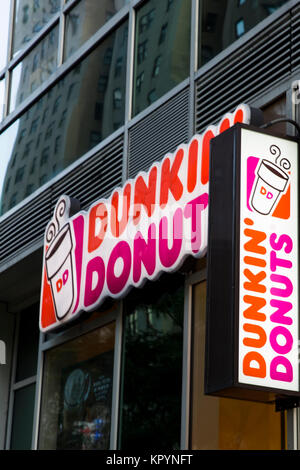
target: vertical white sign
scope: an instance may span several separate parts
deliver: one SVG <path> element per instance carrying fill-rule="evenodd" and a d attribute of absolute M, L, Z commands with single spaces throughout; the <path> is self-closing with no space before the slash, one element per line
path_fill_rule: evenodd
<path fill-rule="evenodd" d="M 239 336 L 238 379 L 239 383 L 293 391 L 299 391 L 298 342 L 299 338 L 298 311 L 298 145 L 295 141 L 273 136 L 247 129 L 241 129 L 240 211 L 239 308 Z"/>

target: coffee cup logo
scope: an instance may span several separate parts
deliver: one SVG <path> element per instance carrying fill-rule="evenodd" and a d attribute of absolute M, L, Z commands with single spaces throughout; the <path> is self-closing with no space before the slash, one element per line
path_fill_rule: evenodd
<path fill-rule="evenodd" d="M 70 199 L 64 196 L 58 202 L 55 209 L 53 219 L 49 224 L 46 231 L 46 242 L 49 244 L 45 254 L 45 260 L 47 279 L 51 287 L 52 296 L 57 320 L 61 320 L 71 313 L 74 300 L 74 279 L 73 258 L 72 256 L 74 243 L 73 243 L 70 223 L 67 221 L 70 208 Z"/>
<path fill-rule="evenodd" d="M 275 163 L 267 159 L 262 159 L 256 173 L 256 177 L 250 199 L 251 208 L 262 215 L 266 215 L 270 214 L 276 205 L 278 198 L 287 190 L 289 179 L 289 174 L 284 171 L 290 169 L 290 162 L 285 158 L 281 159 L 280 163 L 278 164 L 279 157 L 281 156 L 281 151 L 277 146 L 273 145 L 270 148 L 271 154 L 276 156 Z"/>

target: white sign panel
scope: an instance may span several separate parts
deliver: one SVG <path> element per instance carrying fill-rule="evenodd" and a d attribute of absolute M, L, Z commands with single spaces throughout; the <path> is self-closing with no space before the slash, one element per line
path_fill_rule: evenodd
<path fill-rule="evenodd" d="M 238 381 L 243 384 L 293 391 L 299 391 L 298 362 L 298 343 L 299 339 L 298 308 L 298 143 L 292 140 L 277 137 L 247 129 L 241 129 L 240 208 L 239 313 L 239 338 Z"/>

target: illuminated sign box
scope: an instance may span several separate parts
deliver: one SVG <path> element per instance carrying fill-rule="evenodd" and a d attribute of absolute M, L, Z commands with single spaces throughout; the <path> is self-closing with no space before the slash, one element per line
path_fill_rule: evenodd
<path fill-rule="evenodd" d="M 208 239 L 207 283 L 207 316 L 205 393 L 268 402 L 285 395 L 299 395 L 299 370 L 298 347 L 299 343 L 298 294 L 299 273 L 298 250 L 298 141 L 292 137 L 285 138 L 242 124 L 237 124 L 211 141 Z"/>
<path fill-rule="evenodd" d="M 125 297 L 130 289 L 142 287 L 146 281 L 156 281 L 162 273 L 168 273 L 177 271 L 188 256 L 198 258 L 206 256 L 209 178 L 209 146 L 211 139 L 239 122 L 249 124 L 257 121 L 261 113 L 241 103 L 234 112 L 225 114 L 217 125 L 210 126 L 200 135 L 193 136 L 189 143 L 179 145 L 175 152 L 166 154 L 159 162 L 154 162 L 148 171 L 138 173 L 134 179 L 127 180 L 121 188 L 115 188 L 109 197 L 95 201 L 87 211 L 79 210 L 79 202 L 75 205 L 73 199 L 66 195 L 62 195 L 57 202 L 53 215 L 45 230 L 40 309 L 40 329 L 44 332 L 61 328 L 75 320 L 84 312 L 95 311 L 107 298 L 118 299 Z"/>

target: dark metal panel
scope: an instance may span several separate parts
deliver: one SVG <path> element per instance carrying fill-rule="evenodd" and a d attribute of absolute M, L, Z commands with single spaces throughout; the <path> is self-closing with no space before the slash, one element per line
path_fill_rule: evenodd
<path fill-rule="evenodd" d="M 30 202 L 3 220 L 0 225 L 0 237 L 1 241 L 0 248 L 0 266 L 11 259 L 37 243 L 43 236 L 45 228 L 51 215 L 50 204 L 50 191 L 49 189 L 39 195 L 35 200 Z"/>
<path fill-rule="evenodd" d="M 52 192 L 52 206 L 53 210 L 58 199 L 63 193 L 79 200 L 82 208 L 86 209 L 92 202 L 100 198 L 107 197 L 114 187 L 121 185 L 122 179 L 123 140 L 122 136 L 105 147 L 99 152 L 88 160 L 84 162 L 69 174 L 53 185 Z"/>
<path fill-rule="evenodd" d="M 189 99 L 189 87 L 185 89 L 172 98 L 141 121 L 132 127 L 129 131 L 129 177 L 132 178 L 140 171 L 148 169 L 154 161 L 158 161 L 162 159 L 166 153 L 173 152 L 179 144 L 187 142 L 188 138 L 188 121 Z"/>
<path fill-rule="evenodd" d="M 299 52 L 300 38 L 300 5 L 297 5 L 291 12 L 291 25 L 292 23 L 291 32 L 291 58 L 292 66 L 293 70 L 297 70 L 300 66 L 300 56 Z"/>

